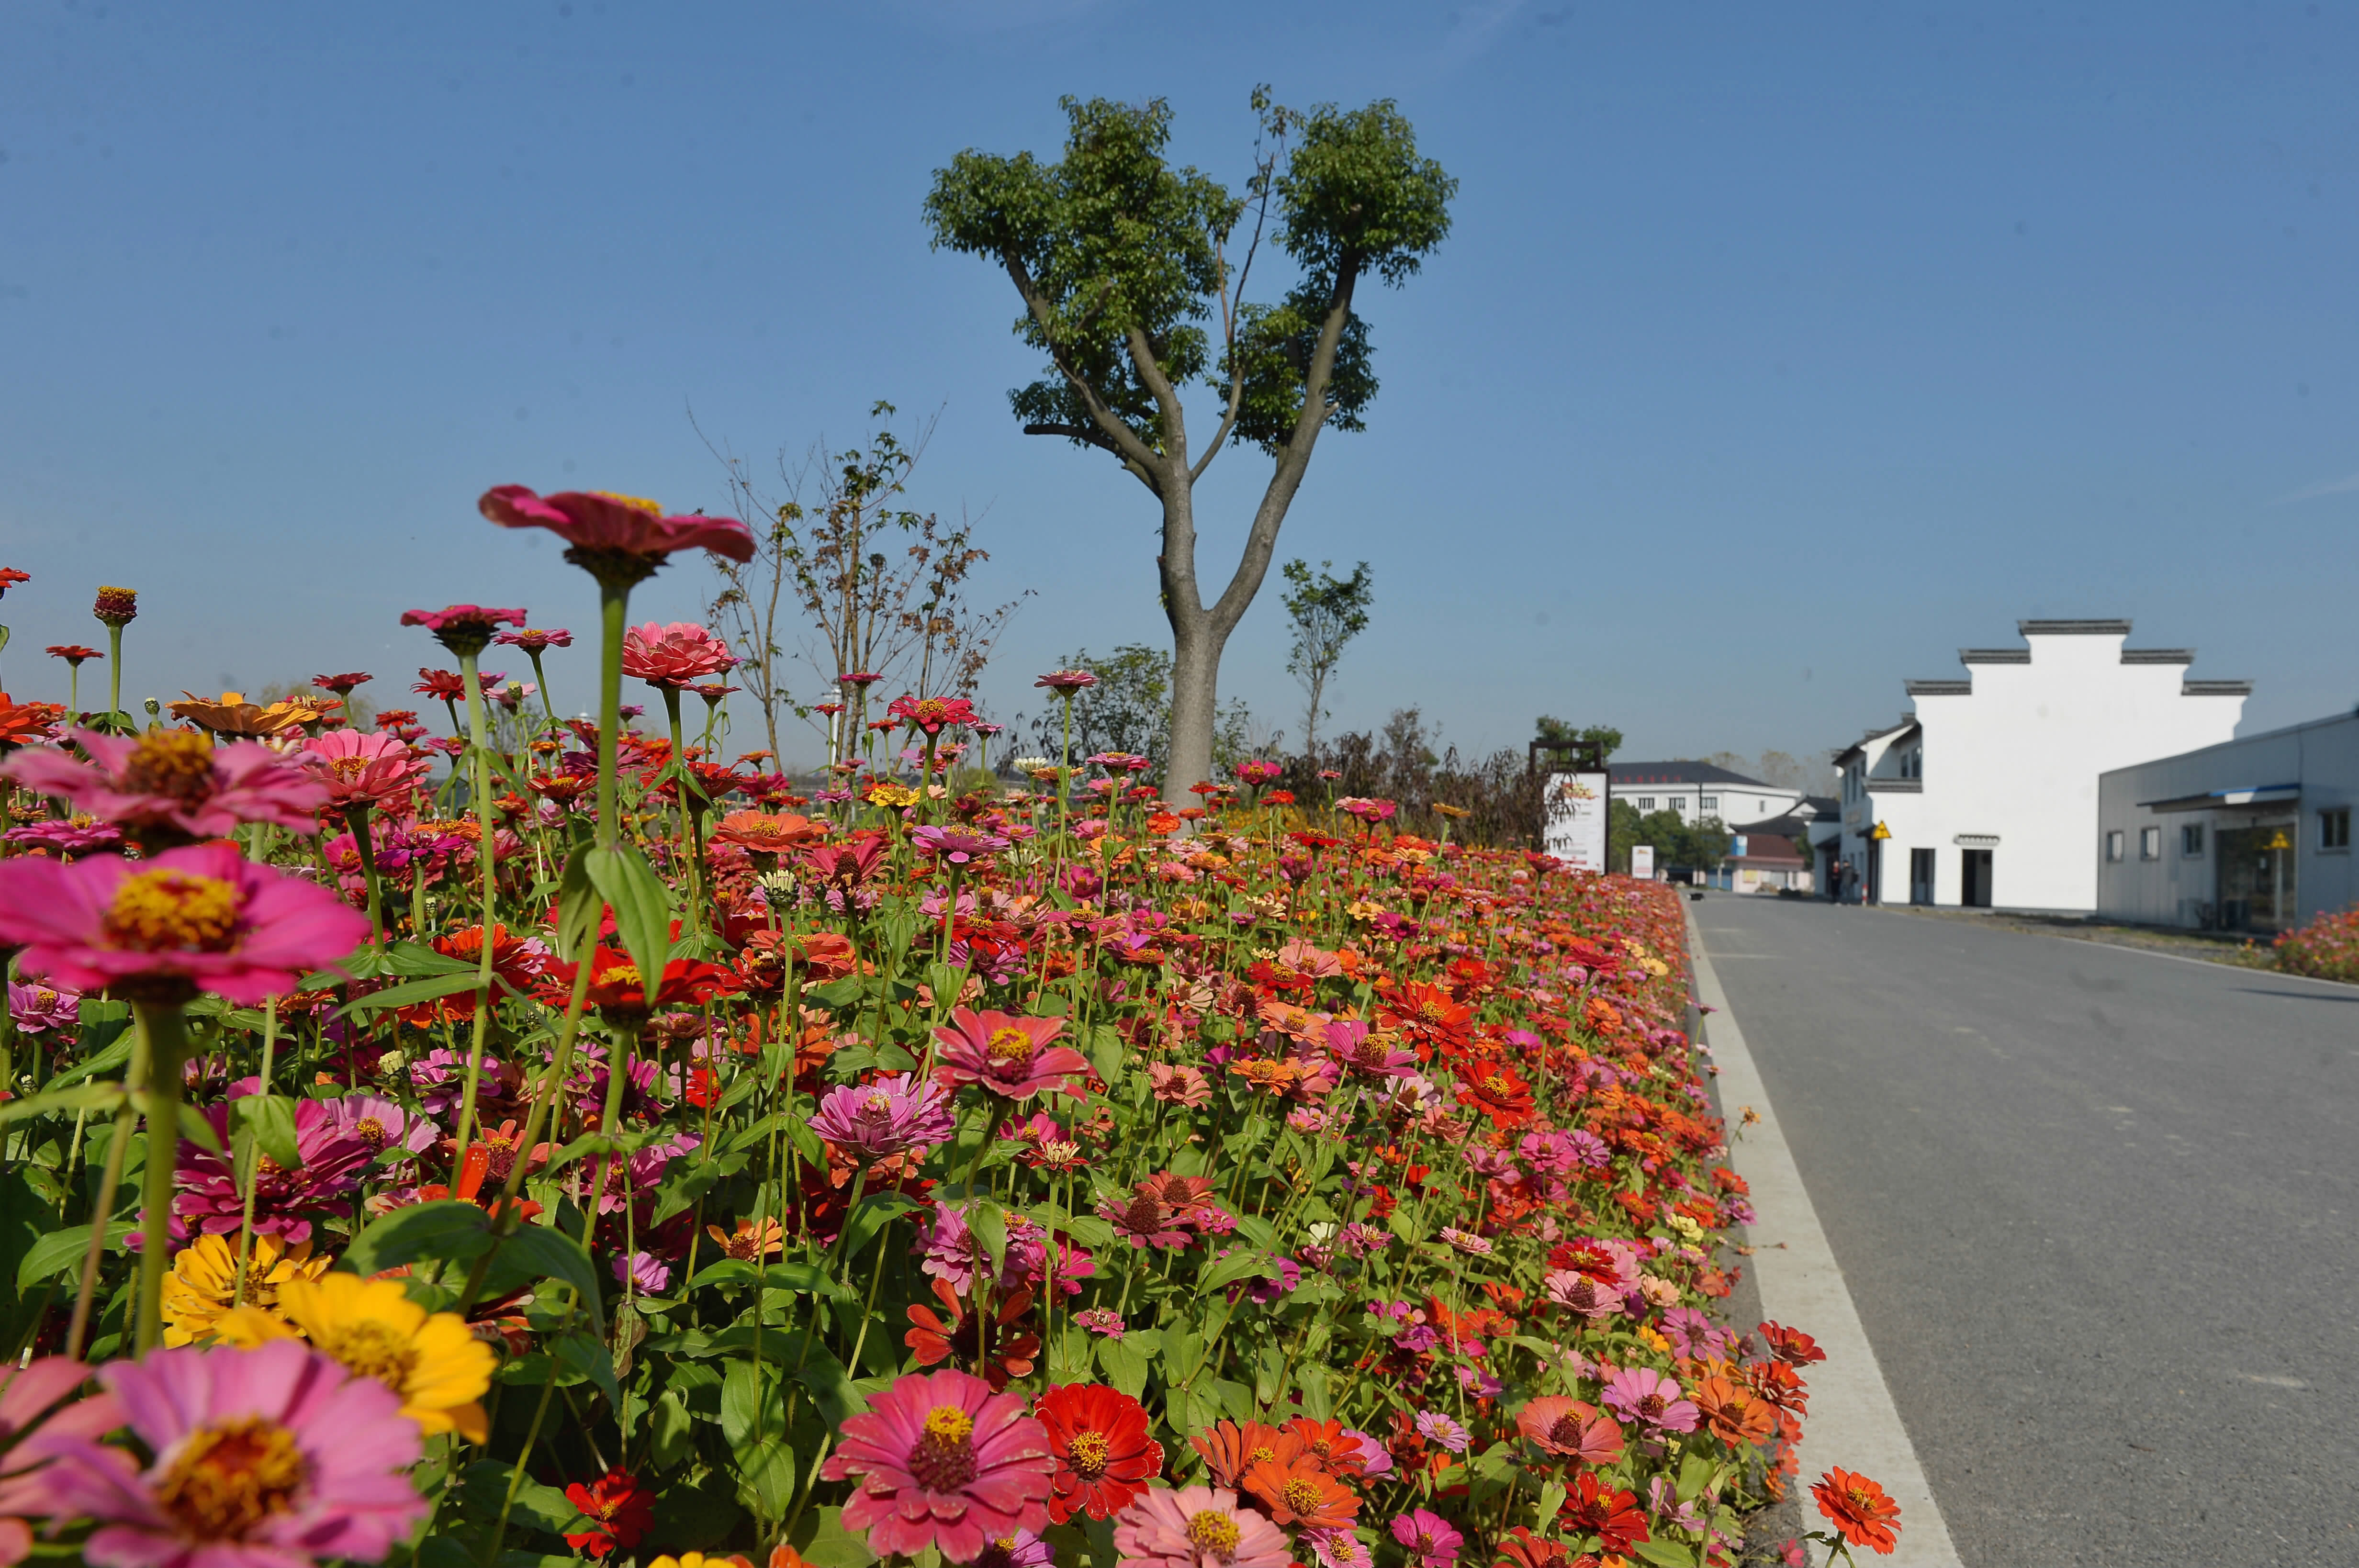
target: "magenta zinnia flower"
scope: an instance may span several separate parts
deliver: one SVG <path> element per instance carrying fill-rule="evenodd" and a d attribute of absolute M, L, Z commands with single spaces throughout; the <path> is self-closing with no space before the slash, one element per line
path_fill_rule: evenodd
<path fill-rule="evenodd" d="M 292 1339 L 247 1349 L 187 1347 L 152 1351 L 142 1362 L 111 1362 L 97 1374 L 155 1461 L 144 1471 L 131 1454 L 85 1437 L 44 1435 L 38 1447 L 54 1457 L 40 1480 L 58 1517 L 95 1519 L 99 1526 L 82 1550 L 85 1560 L 103 1568 L 297 1568 L 328 1557 L 376 1563 L 429 1511 L 405 1471 L 419 1457 L 419 1430 L 392 1389 Z"/>
<path fill-rule="evenodd" d="M 947 1369 L 904 1377 L 842 1424 L 842 1443 L 821 1468 L 822 1479 L 864 1478 L 843 1508 L 842 1523 L 850 1530 L 868 1530 L 868 1547 L 880 1555 L 913 1555 L 932 1545 L 952 1563 L 973 1563 L 991 1541 L 1046 1528 L 1055 1457 L 1044 1425 L 1025 1412 L 1025 1397 L 1015 1392 L 994 1394 L 987 1381 L 963 1372 Z"/>
<path fill-rule="evenodd" d="M 24 984 L 7 982 L 6 992 L 9 1016 L 20 1030 L 36 1034 L 53 1029 L 77 1029 L 82 993 L 37 983 Z"/>
<path fill-rule="evenodd" d="M 356 804 L 383 805 L 406 798 L 430 768 L 430 759 L 417 756 L 407 744 L 386 733 L 339 729 L 308 740 L 293 760 L 316 777 L 329 792 L 329 802 L 339 809 Z"/>
<path fill-rule="evenodd" d="M 68 985 L 182 999 L 207 989 L 246 1007 L 293 990 L 299 976 L 342 959 L 368 938 L 369 922 L 324 888 L 244 858 L 232 844 L 213 843 L 177 849 L 135 863 L 113 855 L 86 858 L 69 866 L 30 857 L 0 863 L 0 944 L 25 943 L 23 970 Z"/>
<path fill-rule="evenodd" d="M 977 1083 L 992 1093 L 1017 1101 L 1027 1100 L 1045 1089 L 1078 1096 L 1084 1093 L 1078 1080 L 1090 1071 L 1088 1061 L 1075 1049 L 1048 1045 L 1065 1027 L 1062 1018 L 1018 1017 L 994 1010 L 979 1014 L 963 1007 L 954 1011 L 950 1026 L 933 1030 L 943 1050 L 934 1072 L 939 1082 L 951 1086 Z"/>
<path fill-rule="evenodd" d="M 823 1096 L 808 1123 L 822 1138 L 873 1160 L 895 1155 L 919 1145 L 937 1143 L 949 1138 L 956 1127 L 948 1092 L 933 1084 L 913 1085 L 914 1073 L 884 1074 L 869 1083 L 840 1086 Z"/>
<path fill-rule="evenodd" d="M 683 687 L 706 676 L 728 671 L 740 662 L 723 641 L 695 623 L 649 623 L 625 630 L 622 666 L 624 674 L 659 686 Z"/>
<path fill-rule="evenodd" d="M 515 647 L 531 656 L 551 648 L 571 648 L 572 636 L 567 628 L 527 628 L 498 633 L 493 639 L 495 644 Z"/>
<path fill-rule="evenodd" d="M 995 834 L 973 833 L 930 825 L 918 827 L 911 833 L 911 841 L 921 854 L 963 867 L 1009 847 L 1010 840 Z"/>
<path fill-rule="evenodd" d="M 1463 1544 L 1463 1534 L 1443 1519 L 1422 1507 L 1392 1520 L 1391 1532 L 1395 1540 L 1408 1548 L 1411 1556 L 1428 1568 L 1447 1568 L 1457 1560 Z"/>
<path fill-rule="evenodd" d="M 1125 1568 L 1289 1568 L 1291 1558 L 1286 1535 L 1262 1513 L 1239 1507 L 1236 1493 L 1224 1487 L 1193 1486 L 1176 1489 L 1155 1486 L 1115 1517 L 1114 1545 Z"/>
<path fill-rule="evenodd" d="M 1698 1426 L 1701 1417 L 1697 1407 L 1684 1397 L 1678 1380 L 1650 1367 L 1624 1367 L 1603 1385 L 1600 1401 L 1627 1419 L 1668 1431 L 1690 1432 Z"/>
<path fill-rule="evenodd" d="M 484 607 L 470 604 L 451 605 L 440 611 L 410 610 L 402 614 L 400 625 L 426 626 L 448 648 L 462 656 L 481 652 L 500 625 L 522 626 L 527 619 L 526 610 Z"/>
<path fill-rule="evenodd" d="M 505 528 L 543 528 L 558 534 L 577 550 L 660 559 L 675 550 L 700 547 L 740 562 L 752 560 L 755 545 L 748 527 L 734 518 L 665 515 L 654 502 L 606 493 L 563 492 L 543 497 L 524 485 L 495 486 L 479 500 L 479 508 L 488 519 Z"/>
<path fill-rule="evenodd" d="M 327 798 L 321 787 L 265 746 L 245 741 L 218 747 L 199 732 L 156 728 L 138 737 L 113 736 L 88 730 L 72 731 L 71 738 L 92 760 L 85 765 L 58 749 L 26 749 L 10 758 L 0 772 L 36 792 L 63 799 L 73 810 L 133 829 L 160 829 L 191 838 L 227 836 L 244 822 L 258 822 L 307 833 L 314 829 L 314 814 Z"/>
<path fill-rule="evenodd" d="M 251 1177 L 255 1231 L 299 1242 L 310 1238 L 312 1217 L 332 1215 L 344 1208 L 381 1145 L 373 1142 L 360 1117 L 345 1118 L 344 1103 L 299 1099 L 293 1107 L 299 1162 L 291 1169 L 266 1161 Z M 230 1158 L 185 1138 L 179 1143 L 173 1218 L 189 1231 L 234 1236 L 241 1226 L 245 1200 Z M 203 1113 L 223 1150 L 231 1149 L 229 1104 L 209 1105 Z M 232 1099 L 258 1091 L 259 1080 L 249 1079 L 233 1088 Z"/>

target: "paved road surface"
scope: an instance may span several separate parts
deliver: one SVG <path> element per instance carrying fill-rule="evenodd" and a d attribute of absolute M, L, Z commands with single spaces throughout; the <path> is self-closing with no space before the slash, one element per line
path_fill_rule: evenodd
<path fill-rule="evenodd" d="M 1901 912 L 1713 894 L 1692 909 L 1961 1555 L 1974 1568 L 2082 1564 L 2359 1564 L 2359 990 Z"/>

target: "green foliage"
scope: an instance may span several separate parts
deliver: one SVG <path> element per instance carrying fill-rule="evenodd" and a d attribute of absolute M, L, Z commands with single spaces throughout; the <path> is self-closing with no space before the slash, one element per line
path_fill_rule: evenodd
<path fill-rule="evenodd" d="M 1568 721 L 1549 715 L 1541 715 L 1536 721 L 1536 739 L 1551 744 L 1595 745 L 1604 757 L 1609 758 L 1623 745 L 1623 733 L 1617 728 L 1603 725 L 1592 725 L 1577 728 Z"/>
<path fill-rule="evenodd" d="M 1629 869 L 1630 848 L 1636 844 L 1652 844 L 1656 850 L 1656 865 L 1659 870 L 1673 866 L 1706 869 L 1717 867 L 1729 850 L 1733 837 L 1715 816 L 1690 822 L 1680 812 L 1665 810 L 1642 816 L 1625 799 L 1612 800 L 1608 826 L 1610 869 L 1625 872 Z"/>
<path fill-rule="evenodd" d="M 1304 686 L 1308 698 L 1304 750 L 1314 750 L 1317 724 L 1328 715 L 1323 707 L 1324 688 L 1339 663 L 1344 646 L 1368 626 L 1374 582 L 1366 561 L 1360 561 L 1349 578 L 1338 579 L 1332 572 L 1332 561 L 1323 561 L 1315 577 L 1306 561 L 1299 558 L 1287 562 L 1281 570 L 1288 587 L 1282 600 L 1296 630 L 1288 668 Z"/>

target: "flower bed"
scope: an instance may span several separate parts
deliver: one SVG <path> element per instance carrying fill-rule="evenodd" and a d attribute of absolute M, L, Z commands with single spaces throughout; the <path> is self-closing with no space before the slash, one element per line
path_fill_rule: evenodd
<path fill-rule="evenodd" d="M 0 1406 L 0 1564 L 49 1535 L 97 1563 L 284 1563 L 409 1552 L 428 1564 L 763 1557 L 776 1568 L 861 1568 L 874 1561 L 1238 1568 L 1729 1563 L 1746 1513 L 1777 1488 L 1816 1348 L 1796 1329 L 1740 1333 L 1716 1314 L 1733 1281 L 1716 1244 L 1750 1215 L 1687 1040 L 1681 909 L 1668 889 L 1388 831 L 1382 801 L 1308 812 L 1254 774 L 1180 813 L 1130 785 L 1128 760 L 1039 770 L 1035 789 L 926 788 L 962 703 L 897 703 L 917 742 L 894 768 L 842 766 L 817 801 L 687 739 L 678 701 L 729 659 L 687 626 L 622 633 L 628 586 L 669 550 L 732 547 L 723 526 L 616 499 L 487 495 L 494 520 L 564 532 L 607 602 L 601 724 L 548 724 L 527 747 L 428 742 L 409 714 L 372 735 L 338 727 L 335 704 L 189 704 L 203 731 L 20 723 L 5 773 L 47 802 L 0 865 L 0 942 L 21 947 L 12 990 L 4 1262 L 19 1286 Z M 486 736 L 477 656 L 523 613 L 458 606 L 404 617 L 443 640 L 462 670 L 421 674 Z M 1814 1491 L 1845 1541 L 1890 1549 L 1893 1509 L 1872 1482 L 1834 1471 Z M 624 729 L 617 694 L 632 669 L 666 699 L 669 735 Z M 507 630 L 536 661 L 564 635 Z"/>
<path fill-rule="evenodd" d="M 2307 925 L 2277 935 L 2272 947 L 2276 966 L 2283 972 L 2349 983 L 2359 983 L 2359 909 L 2323 912 Z"/>

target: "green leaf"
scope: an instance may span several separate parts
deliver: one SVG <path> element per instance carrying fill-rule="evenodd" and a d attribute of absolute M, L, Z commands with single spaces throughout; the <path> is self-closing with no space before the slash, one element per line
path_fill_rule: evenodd
<path fill-rule="evenodd" d="M 590 880 L 614 912 L 617 933 L 651 996 L 659 988 L 670 949 L 670 907 L 662 882 L 635 845 L 612 850 L 592 849 L 583 857 Z"/>
<path fill-rule="evenodd" d="M 64 1090 L 51 1090 L 0 1105 L 0 1125 L 38 1116 L 96 1111 L 110 1115 L 121 1105 L 125 1092 L 119 1083 L 86 1083 Z"/>
<path fill-rule="evenodd" d="M 560 1488 L 533 1481 L 527 1476 L 518 1484 L 510 1519 L 548 1533 L 560 1535 L 582 1517 Z M 496 1460 L 484 1460 L 468 1466 L 462 1478 L 461 1486 L 472 1503 L 490 1517 L 496 1517 L 510 1483 L 512 1467 Z"/>
<path fill-rule="evenodd" d="M 773 1436 L 759 1443 L 734 1451 L 739 1495 L 761 1515 L 775 1519 L 790 1511 L 799 1466 L 795 1445 L 784 1437 Z"/>
<path fill-rule="evenodd" d="M 1136 1400 L 1143 1393 L 1150 1368 L 1147 1354 L 1125 1340 L 1100 1336 L 1094 1345 L 1096 1356 L 1109 1382 L 1125 1394 Z"/>
<path fill-rule="evenodd" d="M 847 1531 L 841 1522 L 841 1508 L 834 1507 L 807 1508 L 788 1541 L 812 1568 L 866 1568 L 877 1559 L 865 1544 L 865 1537 Z"/>
<path fill-rule="evenodd" d="M 1697 1559 L 1692 1547 L 1658 1536 L 1635 1545 L 1631 1550 L 1635 1555 L 1661 1568 L 1695 1568 Z"/>
<path fill-rule="evenodd" d="M 560 883 L 559 900 L 559 952 L 560 957 L 571 963 L 595 937 L 601 925 L 604 903 L 592 881 L 587 865 L 588 850 L 581 850 L 568 859 Z"/>
<path fill-rule="evenodd" d="M 861 978 L 854 976 L 803 988 L 804 998 L 831 1008 L 843 1008 L 858 1003 L 864 994 Z"/>
<path fill-rule="evenodd" d="M 1216 1261 L 1199 1274 L 1196 1284 L 1200 1291 L 1210 1292 L 1249 1276 L 1260 1278 L 1278 1278 L 1279 1270 L 1276 1263 L 1262 1254 L 1251 1251 L 1241 1251 Z"/>
<path fill-rule="evenodd" d="M 919 1207 L 915 1201 L 897 1192 L 887 1192 L 864 1197 L 847 1223 L 850 1234 L 845 1242 L 847 1258 L 858 1256 L 879 1231 L 893 1219 Z"/>
<path fill-rule="evenodd" d="M 180 1137 L 197 1144 L 201 1148 L 217 1154 L 225 1152 L 219 1138 L 208 1118 L 194 1106 L 183 1103 L 175 1105 L 176 1120 Z M 148 1095 L 144 1092 L 134 1091 L 128 1095 L 132 1103 L 140 1109 L 144 1119 L 147 1114 Z"/>
<path fill-rule="evenodd" d="M 1201 1364 L 1205 1343 L 1202 1336 L 1191 1329 L 1181 1327 L 1165 1330 L 1163 1356 L 1166 1379 L 1177 1383 L 1185 1383 L 1192 1377 Z"/>
<path fill-rule="evenodd" d="M 970 1230 L 982 1244 L 995 1272 L 1003 1269 L 1008 1245 L 1005 1214 L 996 1203 L 981 1199 L 968 1205 L 966 1218 Z"/>
<path fill-rule="evenodd" d="M 77 1066 L 59 1073 L 49 1082 L 48 1092 L 54 1093 L 88 1079 L 107 1073 L 129 1062 L 135 1041 L 127 1031 L 120 1034 L 114 1042 Z M 86 1001 L 82 1006 L 86 1015 L 92 1007 L 93 1004 Z"/>
<path fill-rule="evenodd" d="M 353 998 L 338 1010 L 337 1017 L 346 1017 L 408 1005 L 475 989 L 478 975 L 472 970 L 462 973 L 447 973 L 412 980 Z"/>
<path fill-rule="evenodd" d="M 378 962 L 380 972 L 413 977 L 459 973 L 473 975 L 477 972 L 478 964 L 440 952 L 426 943 L 415 942 L 400 942 L 390 944 L 383 951 Z"/>
<path fill-rule="evenodd" d="M 757 1430 L 769 1439 L 783 1436 L 784 1407 L 776 1384 L 766 1387 L 762 1366 L 751 1361 L 732 1361 L 723 1375 L 720 1404 L 723 1435 L 734 1452 L 743 1451 L 755 1442 Z M 776 1417 L 764 1409 L 766 1402 L 775 1409 Z"/>
<path fill-rule="evenodd" d="M 285 1170 L 297 1170 L 302 1166 L 291 1101 L 275 1094 L 252 1094 L 232 1103 L 234 1121 L 259 1145 L 264 1154 Z"/>
<path fill-rule="evenodd" d="M 802 1262 L 774 1264 L 760 1271 L 759 1279 L 765 1289 L 820 1295 L 849 1304 L 859 1302 L 859 1293 L 832 1278 L 818 1266 Z M 721 1260 L 701 1270 L 686 1288 L 693 1290 L 714 1285 L 741 1285 L 753 1283 L 756 1277 L 753 1265 L 745 1260 L 733 1258 Z"/>
<path fill-rule="evenodd" d="M 339 1264 L 366 1278 L 388 1269 L 429 1259 L 473 1260 L 494 1244 L 486 1214 L 472 1203 L 444 1199 L 405 1207 L 371 1223 L 353 1239 Z"/>
<path fill-rule="evenodd" d="M 551 1348 L 560 1365 L 578 1373 L 606 1394 L 610 1401 L 619 1407 L 620 1394 L 613 1362 L 613 1354 L 602 1337 L 579 1328 L 559 1338 Z"/>
<path fill-rule="evenodd" d="M 1121 1082 L 1129 1050 L 1117 1029 L 1108 1025 L 1099 1024 L 1093 1029 L 1085 1055 L 1098 1075 L 1107 1085 L 1110 1092 Z"/>
<path fill-rule="evenodd" d="M 92 1227 L 86 1223 L 44 1235 L 34 1242 L 18 1262 L 16 1285 L 20 1293 L 71 1268 L 77 1267 L 86 1253 Z M 108 1225 L 106 1247 L 113 1248 L 137 1226 L 128 1222 L 113 1222 Z"/>
<path fill-rule="evenodd" d="M 840 1427 L 844 1420 L 867 1409 L 868 1399 L 854 1388 L 846 1368 L 828 1351 L 813 1346 L 804 1366 L 792 1376 L 810 1390 L 830 1427 Z"/>
<path fill-rule="evenodd" d="M 604 1320 L 599 1281 L 592 1258 L 579 1241 L 552 1226 L 527 1224 L 498 1244 L 498 1251 L 486 1275 L 484 1292 L 490 1299 L 511 1292 L 518 1284 L 543 1278 L 555 1279 L 572 1286 L 593 1323 L 603 1332 Z"/>
<path fill-rule="evenodd" d="M 1559 1516 L 1569 1495 L 1562 1482 L 1551 1480 L 1542 1486 L 1538 1501 L 1537 1524 L 1543 1531 Z"/>

